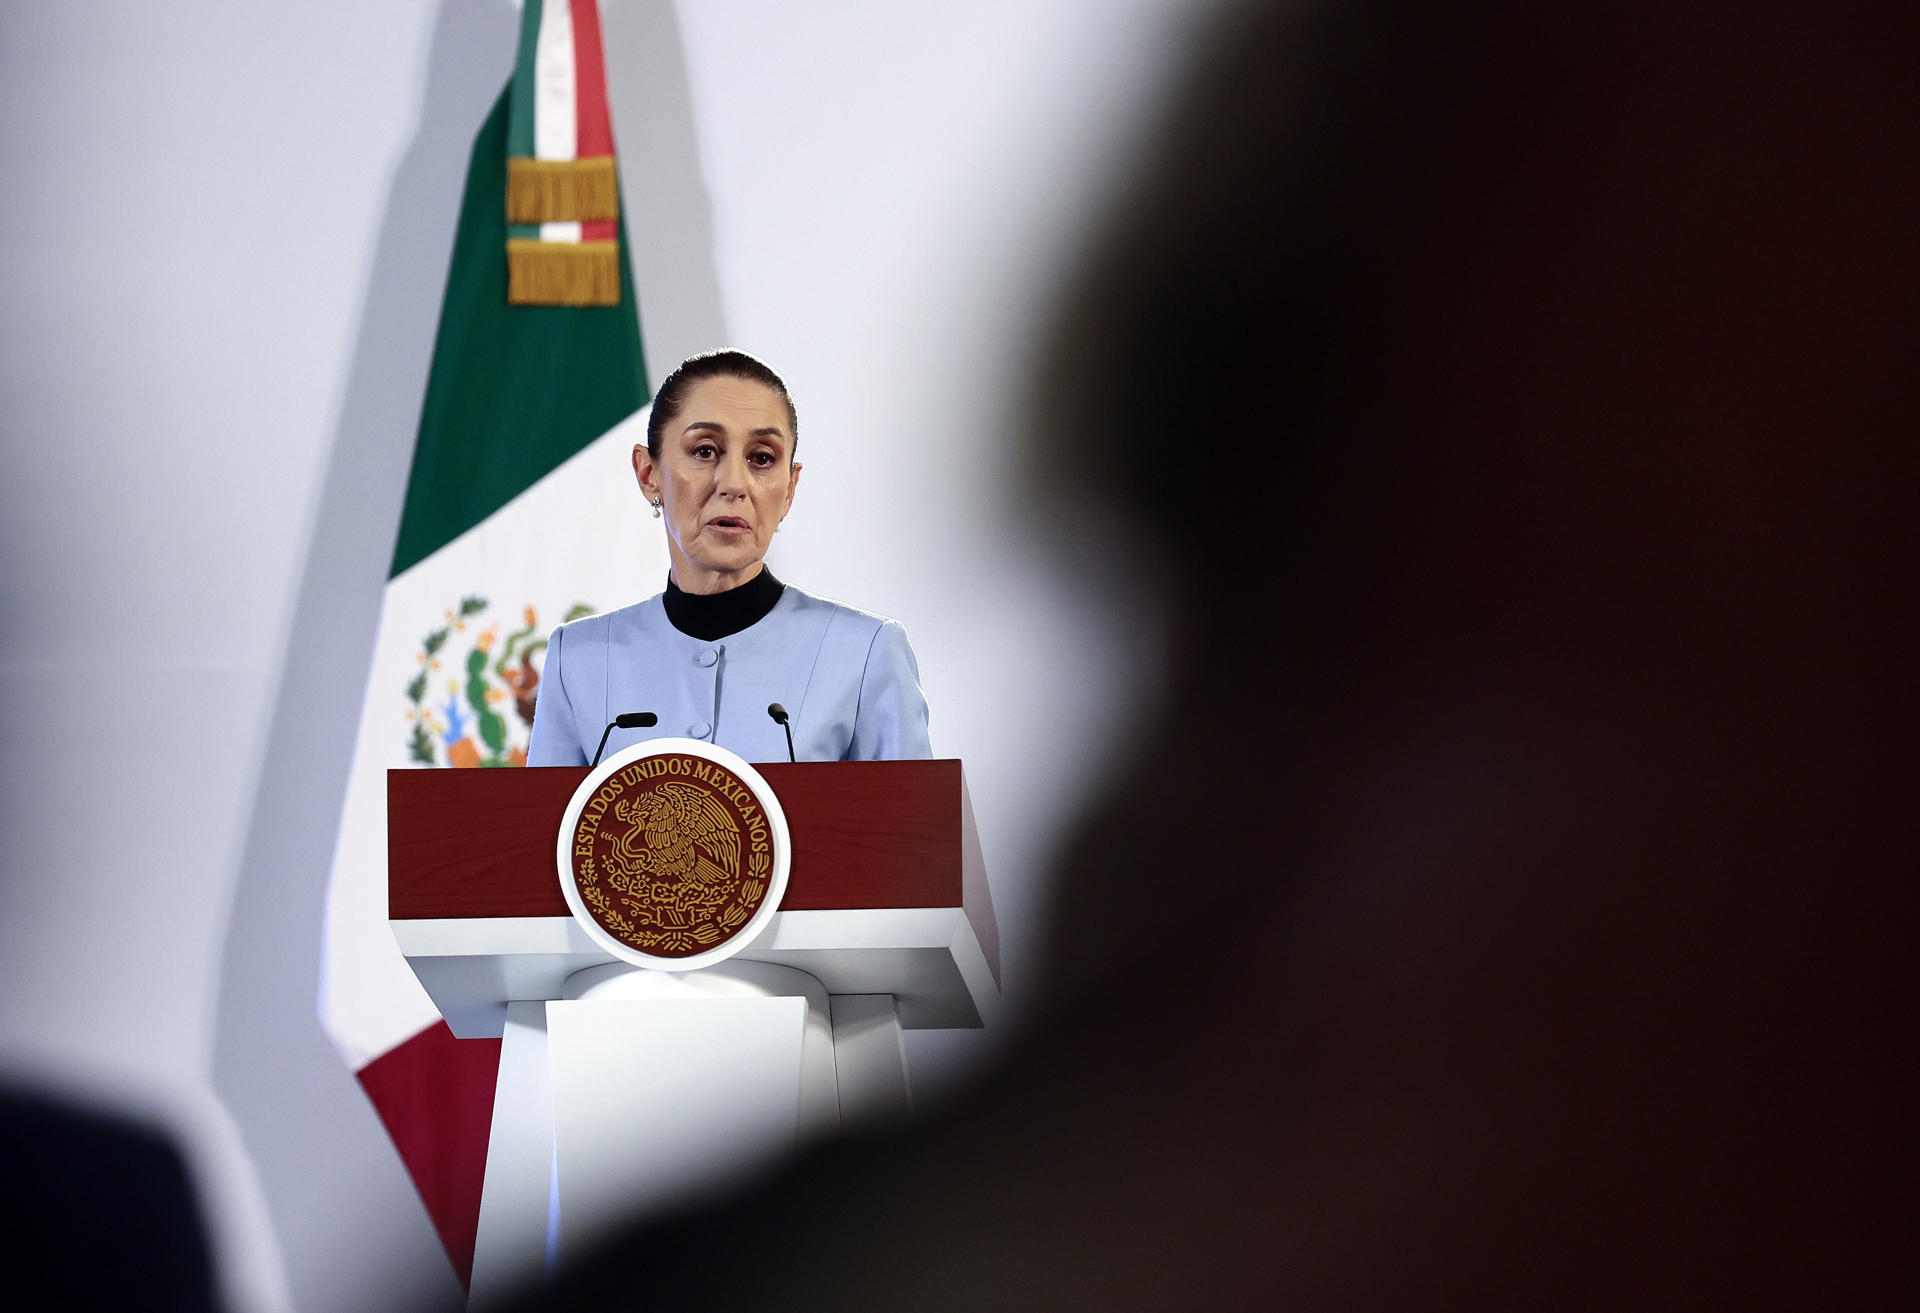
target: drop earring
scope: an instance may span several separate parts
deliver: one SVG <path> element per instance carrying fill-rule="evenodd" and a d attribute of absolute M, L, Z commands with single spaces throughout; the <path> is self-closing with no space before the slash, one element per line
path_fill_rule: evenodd
<path fill-rule="evenodd" d="M 653 500 L 651 503 L 653 517 L 657 519 L 662 518 L 662 500 Z"/>

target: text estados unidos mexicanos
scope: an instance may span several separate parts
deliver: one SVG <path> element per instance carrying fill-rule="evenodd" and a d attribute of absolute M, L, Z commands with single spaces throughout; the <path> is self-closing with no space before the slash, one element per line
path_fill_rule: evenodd
<path fill-rule="evenodd" d="M 764 816 L 749 789 L 729 772 L 702 759 L 677 756 L 656 756 L 632 763 L 602 785 L 584 807 L 576 830 L 574 851 L 576 856 L 591 856 L 595 839 L 606 809 L 628 788 L 643 780 L 666 776 L 681 776 L 699 780 L 738 807 L 753 853 L 767 852 L 769 841 Z"/>

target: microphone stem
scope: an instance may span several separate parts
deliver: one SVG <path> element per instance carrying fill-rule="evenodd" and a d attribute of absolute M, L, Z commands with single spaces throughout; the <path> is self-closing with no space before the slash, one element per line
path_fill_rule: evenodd
<path fill-rule="evenodd" d="M 612 729 L 616 726 L 617 722 L 610 722 L 604 731 L 589 768 L 596 766 L 603 753 Z"/>
<path fill-rule="evenodd" d="M 790 720 L 782 721 L 782 726 L 785 731 L 789 750 L 790 763 L 798 761 L 795 754 L 792 734 Z"/>

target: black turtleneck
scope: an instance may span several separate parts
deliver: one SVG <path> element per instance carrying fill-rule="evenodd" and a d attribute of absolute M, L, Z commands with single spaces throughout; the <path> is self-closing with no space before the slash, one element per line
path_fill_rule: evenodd
<path fill-rule="evenodd" d="M 732 589 L 714 594 L 698 595 L 684 592 L 669 577 L 663 600 L 668 619 L 676 629 L 694 638 L 711 642 L 730 636 L 755 624 L 771 611 L 784 591 L 784 586 L 764 565 L 760 572 L 746 583 Z"/>

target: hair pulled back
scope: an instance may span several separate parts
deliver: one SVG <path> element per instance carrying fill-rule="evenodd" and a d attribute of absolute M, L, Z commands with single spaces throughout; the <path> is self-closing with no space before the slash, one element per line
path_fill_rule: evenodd
<path fill-rule="evenodd" d="M 781 399 L 789 418 L 791 448 L 789 458 L 797 451 L 797 412 L 785 383 L 768 365 L 748 353 L 730 348 L 704 352 L 688 357 L 663 380 L 655 393 L 647 428 L 647 449 L 655 460 L 660 458 L 662 436 L 666 425 L 681 413 L 687 391 L 694 385 L 709 378 L 724 377 L 753 381 L 767 386 Z"/>

